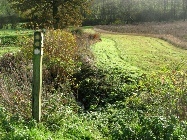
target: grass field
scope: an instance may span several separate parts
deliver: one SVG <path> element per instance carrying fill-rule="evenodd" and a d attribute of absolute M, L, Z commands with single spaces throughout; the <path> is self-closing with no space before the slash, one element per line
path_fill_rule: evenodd
<path fill-rule="evenodd" d="M 22 29 L 19 30 L 13 29 L 1 29 L 0 32 L 0 37 L 5 36 L 11 36 L 24 35 L 28 35 L 33 34 L 33 30 L 28 30 L 24 29 L 20 30 Z"/>
<path fill-rule="evenodd" d="M 17 47 L 0 47 L 0 56 L 1 56 L 6 53 L 10 53 L 8 52 L 12 53 L 10 52 L 16 52 L 20 49 Z"/>
<path fill-rule="evenodd" d="M 15 52 L 19 50 L 21 48 L 19 48 L 20 46 L 19 45 L 20 43 L 25 41 L 26 40 L 21 38 L 21 37 L 28 36 L 33 34 L 33 30 L 19 29 L 20 30 L 13 29 L 15 30 L 11 29 L 1 29 L 0 31 L 0 56 L 1 56 L 5 53 L 10 52 Z M 8 43 L 3 44 L 3 41 L 1 40 L 5 40 L 7 42 L 11 42 L 10 44 Z M 1 38 L 5 38 L 3 39 L 1 39 Z"/>
<path fill-rule="evenodd" d="M 139 23 L 132 25 L 110 25 L 97 26 L 95 27 L 100 28 L 109 31 L 121 33 L 130 34 L 132 35 L 135 34 L 146 36 L 154 36 L 158 38 L 160 38 L 169 42 L 175 45 L 176 46 L 186 49 L 187 49 L 187 43 L 186 45 L 187 37 L 187 22 L 185 21 L 176 21 L 172 22 L 159 22 L 143 23 Z"/>
<path fill-rule="evenodd" d="M 109 34 L 103 33 L 105 34 L 101 34 L 101 37 L 102 41 L 95 44 L 92 48 L 97 58 L 96 61 L 97 65 L 103 67 L 118 67 L 123 68 L 125 65 L 125 68 L 130 67 L 128 68 L 132 67 L 140 70 L 146 72 L 161 71 L 169 69 L 177 70 L 181 69 L 185 70 L 187 67 L 186 62 L 187 64 L 187 50 L 184 50 L 176 47 L 160 39 L 156 38 L 140 36 L 123 35 L 113 34 Z"/>

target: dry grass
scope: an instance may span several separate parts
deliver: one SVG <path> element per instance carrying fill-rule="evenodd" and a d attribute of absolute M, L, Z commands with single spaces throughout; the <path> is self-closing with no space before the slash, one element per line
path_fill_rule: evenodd
<path fill-rule="evenodd" d="M 168 22 L 170 23 L 164 22 L 157 23 L 153 22 L 149 23 L 144 23 L 132 25 L 100 25 L 95 27 L 97 28 L 104 29 L 104 30 L 121 33 L 130 34 L 135 34 L 147 36 L 151 36 L 155 37 L 160 38 L 169 42 L 176 46 L 180 47 L 184 49 L 187 49 L 187 21 L 176 21 L 174 22 Z"/>

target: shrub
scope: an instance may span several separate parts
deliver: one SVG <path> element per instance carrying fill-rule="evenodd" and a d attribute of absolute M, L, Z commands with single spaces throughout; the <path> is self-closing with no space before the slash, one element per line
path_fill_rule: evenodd
<path fill-rule="evenodd" d="M 103 135 L 109 139 L 116 140 L 139 140 L 144 139 L 142 140 L 170 139 L 174 140 L 175 139 L 186 139 L 187 137 L 187 125 L 186 121 L 182 122 L 176 117 L 175 116 L 171 116 L 167 118 L 163 116 L 151 116 L 151 114 L 147 114 L 147 113 L 140 110 L 138 111 L 131 110 L 131 108 L 126 107 L 122 107 L 116 106 L 116 104 L 112 105 L 108 105 L 107 107 L 103 108 L 98 111 L 85 114 L 85 118 L 92 120 L 94 120 L 95 124 L 100 131 L 101 131 Z"/>
<path fill-rule="evenodd" d="M 84 46 L 81 48 L 77 46 L 74 36 L 67 32 L 59 30 L 49 30 L 45 35 L 43 63 L 43 96 L 42 94 L 43 105 L 42 110 L 44 114 L 44 120 L 50 110 L 57 111 L 59 106 L 68 104 L 72 106 L 77 111 L 77 106 L 75 100 L 72 89 L 70 88 L 74 86 L 74 80 L 73 74 L 78 71 L 79 71 L 81 63 L 80 62 L 80 51 L 85 51 Z M 29 118 L 31 114 L 31 100 L 32 78 L 32 68 L 33 46 L 33 38 L 29 38 L 25 37 L 24 40 L 25 44 L 22 44 L 22 48 L 18 53 L 14 54 L 9 53 L 4 55 L 0 60 L 0 75 L 1 77 L 0 84 L 1 82 L 0 89 L 2 91 L 0 103 L 7 108 L 6 109 L 13 114 L 18 113 L 25 118 Z M 53 102 L 53 106 L 47 102 L 48 101 Z"/>
<path fill-rule="evenodd" d="M 74 36 L 70 33 L 60 30 L 50 30 L 46 32 L 44 42 L 44 53 L 43 60 L 44 76 L 44 81 L 48 84 L 52 83 L 52 81 L 55 81 L 57 88 L 59 83 L 64 83 L 66 80 L 70 82 L 72 80 L 72 76 L 75 71 L 79 69 L 80 64 L 78 61 L 78 49 Z M 27 45 L 21 49 L 22 55 L 24 55 L 25 59 L 32 59 L 33 49 L 32 45 L 33 41 L 33 38 L 27 41 Z"/>
<path fill-rule="evenodd" d="M 32 72 L 32 68 L 31 61 L 26 61 L 23 57 L 8 53 L 3 56 L 0 60 L 0 78 L 1 76 L 0 83 L 0 92 L 1 90 L 0 99 L 0 104 L 4 106 L 10 114 L 19 114 L 20 116 L 24 116 L 25 118 L 29 118 L 30 116 L 30 106 L 31 92 Z"/>
<path fill-rule="evenodd" d="M 168 71 L 168 72 L 153 74 L 149 77 L 145 77 L 142 82 L 141 80 L 140 87 L 142 91 L 142 92 L 139 97 L 141 98 L 141 100 L 145 105 L 150 112 L 151 114 L 167 116 L 175 115 L 176 116 L 182 120 L 186 120 L 187 116 L 185 112 L 186 112 L 187 105 L 186 94 L 187 76 L 185 71 Z"/>
<path fill-rule="evenodd" d="M 100 106 L 104 106 L 109 103 L 114 104 L 119 101 L 124 101 L 126 98 L 131 96 L 136 93 L 137 95 L 140 91 L 138 89 L 138 82 L 140 78 L 141 80 L 141 73 L 135 72 L 126 71 L 122 71 L 119 69 L 117 69 L 103 70 L 92 67 L 84 66 L 86 67 L 82 67 L 81 72 L 76 74 L 77 84 L 78 100 L 84 104 L 85 109 L 94 109 Z"/>
<path fill-rule="evenodd" d="M 93 34 L 89 34 L 89 39 L 94 40 L 100 40 L 100 35 L 97 33 Z"/>
<path fill-rule="evenodd" d="M 74 28 L 76 29 L 72 29 L 71 32 L 72 34 L 79 35 L 83 35 L 83 30 L 80 28 Z"/>
<path fill-rule="evenodd" d="M 72 75 L 77 69 L 80 65 L 78 61 L 77 60 L 78 56 L 77 51 L 78 53 L 78 48 L 76 44 L 75 38 L 69 33 L 64 31 L 58 30 L 54 30 L 56 31 L 50 31 L 46 33 L 45 40 L 45 44 L 44 53 L 45 51 L 44 58 L 44 63 L 51 72 L 51 74 L 54 79 L 56 78 L 60 81 L 65 81 L 65 79 L 71 79 L 72 77 Z"/>

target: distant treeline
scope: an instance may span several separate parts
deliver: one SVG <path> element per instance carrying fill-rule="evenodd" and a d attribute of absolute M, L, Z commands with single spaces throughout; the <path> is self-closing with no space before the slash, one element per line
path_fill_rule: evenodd
<path fill-rule="evenodd" d="M 187 19 L 187 0 L 69 0 L 71 1 L 53 0 L 45 1 L 42 3 L 36 0 L 37 4 L 31 1 L 23 0 L 0 0 L 0 28 L 4 28 L 7 24 L 11 24 L 13 29 L 17 23 L 29 22 L 36 23 L 42 27 L 48 27 L 63 28 L 72 25 L 81 25 L 84 16 L 85 19 L 82 25 L 114 24 L 125 24 L 143 22 L 150 22 L 155 21 L 159 22 L 162 21 L 185 20 Z M 91 10 L 90 14 L 87 13 L 88 9 L 92 9 Z"/>
<path fill-rule="evenodd" d="M 84 23 L 85 25 L 106 24 L 121 24 L 137 22 L 165 21 L 180 20 L 186 20 L 187 16 L 187 0 L 94 0 L 92 4 L 92 9 L 91 7 L 92 12 L 91 14 L 86 16 L 86 19 Z"/>

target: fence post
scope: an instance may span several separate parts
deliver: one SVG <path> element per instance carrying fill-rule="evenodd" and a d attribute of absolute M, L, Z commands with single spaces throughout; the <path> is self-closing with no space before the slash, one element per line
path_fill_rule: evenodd
<path fill-rule="evenodd" d="M 34 119 L 38 122 L 40 122 L 41 118 L 41 103 L 42 85 L 42 66 L 43 48 L 43 33 L 39 31 L 37 31 L 34 33 L 34 37 L 33 54 L 33 75 L 32 92 L 32 115 L 33 119 Z"/>

